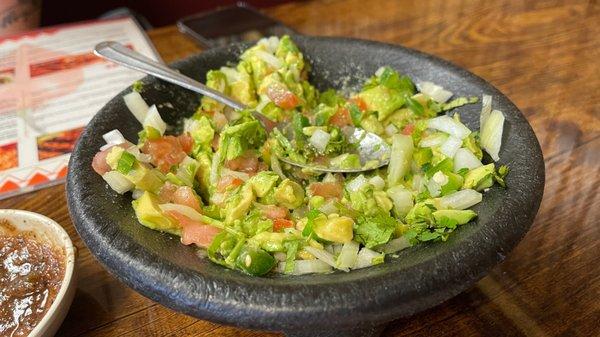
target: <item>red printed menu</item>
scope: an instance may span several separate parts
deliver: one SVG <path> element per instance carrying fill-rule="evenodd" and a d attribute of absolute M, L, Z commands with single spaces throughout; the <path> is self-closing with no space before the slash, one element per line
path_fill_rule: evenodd
<path fill-rule="evenodd" d="M 64 181 L 69 156 L 80 133 L 91 118 L 108 100 L 134 81 L 142 77 L 141 73 L 113 65 L 93 55 L 92 50 L 97 43 L 107 40 L 118 41 L 154 59 L 159 58 L 143 31 L 131 17 L 95 21 L 47 28 L 19 35 L 0 38 L 0 199 Z"/>

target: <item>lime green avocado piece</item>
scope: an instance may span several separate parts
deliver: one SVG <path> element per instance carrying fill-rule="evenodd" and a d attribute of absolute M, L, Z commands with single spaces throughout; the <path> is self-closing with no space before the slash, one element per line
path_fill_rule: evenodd
<path fill-rule="evenodd" d="M 433 216 L 435 220 L 439 223 L 442 219 L 447 218 L 457 222 L 457 224 L 462 225 L 467 223 L 476 216 L 475 212 L 471 210 L 438 210 L 433 212 Z"/>
<path fill-rule="evenodd" d="M 255 195 L 252 188 L 251 184 L 245 184 L 241 189 L 238 195 L 232 197 L 232 200 L 228 202 L 228 205 L 225 210 L 225 222 L 229 224 L 244 217 L 252 205 L 255 199 Z"/>
<path fill-rule="evenodd" d="M 493 177 L 495 167 L 493 163 L 491 163 L 468 171 L 464 177 L 463 189 L 474 189 L 480 191 L 484 189 L 492 186 L 493 182 L 492 175 Z"/>
<path fill-rule="evenodd" d="M 254 192 L 257 197 L 261 198 L 267 195 L 275 186 L 279 178 L 279 176 L 273 172 L 269 171 L 262 171 L 257 174 L 249 179 L 249 184 L 250 183 Z"/>
<path fill-rule="evenodd" d="M 134 167 L 126 176 L 137 188 L 142 190 L 149 191 L 154 193 L 158 193 L 158 190 L 164 185 L 163 179 L 161 179 L 161 174 L 158 170 L 149 168 L 138 163 Z"/>
<path fill-rule="evenodd" d="M 390 89 L 382 85 L 378 85 L 360 93 L 359 96 L 366 104 L 369 111 L 378 111 L 378 120 L 381 121 L 387 118 L 390 114 L 404 105 L 405 101 L 404 97 L 397 92 L 396 90 Z"/>
<path fill-rule="evenodd" d="M 283 206 L 287 208 L 292 209 L 299 207 L 304 203 L 305 192 L 301 185 L 289 179 L 284 179 L 275 190 L 274 196 L 276 201 Z"/>
<path fill-rule="evenodd" d="M 325 220 L 323 215 L 314 220 L 313 229 L 315 234 L 321 239 L 337 243 L 346 243 L 351 241 L 353 237 L 353 228 L 354 222 L 351 218 L 344 216 L 338 216 L 330 217 Z"/>
<path fill-rule="evenodd" d="M 151 192 L 145 191 L 139 199 L 133 201 L 132 204 L 133 208 L 138 219 L 141 224 L 151 229 L 169 233 L 177 235 L 181 235 L 181 228 L 179 224 L 169 217 L 163 214 L 159 207 L 158 197 Z"/>

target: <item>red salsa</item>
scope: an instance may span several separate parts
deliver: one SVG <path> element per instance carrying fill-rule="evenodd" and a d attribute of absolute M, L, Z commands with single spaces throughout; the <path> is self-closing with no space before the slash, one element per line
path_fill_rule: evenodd
<path fill-rule="evenodd" d="M 33 233 L 16 231 L 12 225 L 5 220 L 0 219 L 0 336 L 27 336 L 40 321 L 53 302 L 60 288 L 65 272 L 65 257 L 63 251 L 46 242 L 38 241 Z"/>

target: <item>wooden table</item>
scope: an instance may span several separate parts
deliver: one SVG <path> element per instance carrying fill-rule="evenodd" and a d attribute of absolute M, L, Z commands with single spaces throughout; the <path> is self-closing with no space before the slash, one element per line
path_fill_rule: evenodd
<path fill-rule="evenodd" d="M 546 165 L 547 179 L 543 202 L 531 231 L 505 261 L 469 290 L 439 306 L 412 317 L 392 322 L 383 336 L 465 336 L 469 335 L 510 336 L 590 336 L 598 333 L 600 326 L 600 265 L 598 258 L 600 234 L 600 6 L 597 1 L 467 1 L 372 1 L 371 0 L 297 2 L 269 9 L 267 13 L 305 34 L 349 36 L 400 44 L 445 58 L 485 78 L 502 91 L 522 110 L 533 127 L 543 148 Z M 72 307 L 58 336 L 207 336 L 274 336 L 279 335 L 238 329 L 199 320 L 177 313 L 141 296 L 118 281 L 98 264 L 78 237 L 68 215 L 64 193 L 64 185 L 0 201 L 0 208 L 18 208 L 42 213 L 56 220 L 66 228 L 79 250 L 78 290 Z M 173 26 L 150 31 L 150 37 L 166 61 L 172 61 L 199 51 L 192 41 L 179 34 Z"/>

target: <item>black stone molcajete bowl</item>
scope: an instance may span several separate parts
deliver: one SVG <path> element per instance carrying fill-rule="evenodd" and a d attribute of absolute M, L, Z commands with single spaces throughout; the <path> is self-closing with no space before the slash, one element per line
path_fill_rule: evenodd
<path fill-rule="evenodd" d="M 136 141 L 140 125 L 128 111 L 121 97 L 128 89 L 110 101 L 92 120 L 80 138 L 71 158 L 67 186 L 69 210 L 79 234 L 96 258 L 122 281 L 142 294 L 163 305 L 198 318 L 241 327 L 278 331 L 297 336 L 376 336 L 387 321 L 417 313 L 451 298 L 469 287 L 506 256 L 524 235 L 532 223 L 541 201 L 544 183 L 544 165 L 540 147 L 532 129 L 518 109 L 500 92 L 478 77 L 447 62 L 422 53 L 397 46 L 343 38 L 299 37 L 295 39 L 312 67 L 312 81 L 322 90 L 329 87 L 355 88 L 382 65 L 389 65 L 417 80 L 430 80 L 460 95 L 493 95 L 495 109 L 503 111 L 506 117 L 500 163 L 511 167 L 506 189 L 494 187 L 485 193 L 483 202 L 475 207 L 478 216 L 475 221 L 458 229 L 447 242 L 416 246 L 401 252 L 399 257 L 380 265 L 347 273 L 340 272 L 324 275 L 254 277 L 221 267 L 197 256 L 193 248 L 181 245 L 178 238 L 145 228 L 137 222 L 131 207 L 131 196 L 115 194 L 91 168 L 92 158 L 104 142 L 101 135 L 117 127 L 129 140 Z M 143 95 L 150 104 L 157 104 L 162 116 L 171 124 L 193 113 L 199 101 L 199 95 L 146 76 Z M 173 64 L 188 76 L 204 81 L 206 72 L 236 60 L 244 46 L 238 45 L 222 49 L 211 50 Z M 478 129 L 480 103 L 459 109 L 464 122 L 472 129 Z"/>

